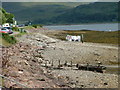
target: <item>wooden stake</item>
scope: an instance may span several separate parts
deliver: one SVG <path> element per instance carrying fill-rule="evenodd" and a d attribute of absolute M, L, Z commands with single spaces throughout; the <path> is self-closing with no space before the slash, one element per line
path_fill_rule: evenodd
<path fill-rule="evenodd" d="M 58 60 L 59 64 L 58 66 L 60 69 L 60 60 Z"/>
<path fill-rule="evenodd" d="M 71 62 L 71 70 L 72 68 L 72 60 Z"/>
<path fill-rule="evenodd" d="M 45 67 L 47 67 L 47 60 L 45 63 Z"/>
<path fill-rule="evenodd" d="M 67 66 L 67 62 L 66 60 L 64 65 Z"/>
<path fill-rule="evenodd" d="M 55 66 L 53 64 L 53 59 L 52 62 L 51 66 Z"/>

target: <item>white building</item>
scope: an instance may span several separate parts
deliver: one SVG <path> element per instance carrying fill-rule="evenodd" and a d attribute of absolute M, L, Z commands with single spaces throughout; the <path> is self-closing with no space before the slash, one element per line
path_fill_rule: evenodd
<path fill-rule="evenodd" d="M 79 41 L 80 43 L 81 39 L 81 36 L 77 36 L 67 35 L 66 38 L 66 40 L 71 41 Z"/>

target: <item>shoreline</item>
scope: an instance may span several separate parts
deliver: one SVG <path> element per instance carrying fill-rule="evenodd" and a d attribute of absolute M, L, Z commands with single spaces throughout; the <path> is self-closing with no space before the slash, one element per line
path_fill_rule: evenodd
<path fill-rule="evenodd" d="M 115 23 L 119 24 L 120 22 L 106 22 L 104 23 L 85 23 L 73 24 L 58 24 L 46 25 L 43 26 L 61 26 L 74 25 L 83 25 L 96 24 L 117 24 Z"/>
<path fill-rule="evenodd" d="M 105 31 L 98 31 L 84 30 L 53 30 L 47 29 L 49 30 L 44 30 L 44 33 L 42 33 L 52 38 L 54 38 L 66 41 L 65 37 L 67 36 L 65 35 L 79 35 L 83 34 L 84 36 L 84 40 L 85 42 L 94 43 L 104 44 L 109 45 L 118 46 L 118 35 L 119 31 L 113 31 L 109 32 Z"/>

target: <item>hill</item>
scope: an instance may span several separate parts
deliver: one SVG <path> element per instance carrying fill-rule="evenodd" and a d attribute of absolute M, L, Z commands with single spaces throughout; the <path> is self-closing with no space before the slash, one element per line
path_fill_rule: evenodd
<path fill-rule="evenodd" d="M 11 2 L 5 3 L 7 2 L 3 3 L 3 7 L 9 12 L 13 13 L 16 17 L 16 18 L 19 22 L 20 23 L 24 23 L 29 20 L 33 22 L 31 23 L 38 24 L 71 24 L 88 23 L 108 22 L 116 22 L 118 19 L 118 3 L 116 2 L 97 2 L 88 4 L 79 2 L 75 3 L 69 3 L 71 2 L 65 3 L 40 3 L 35 3 L 37 2 L 31 3 L 26 2 L 22 3 L 14 2 L 9 3 Z"/>
<path fill-rule="evenodd" d="M 81 5 L 74 8 L 69 11 L 68 11 L 61 15 L 56 17 L 57 18 L 55 18 L 51 20 L 55 23 L 61 23 L 61 22 L 65 24 L 71 24 L 75 23 L 73 24 L 82 23 L 91 23 L 106 22 L 114 22 L 118 21 L 118 3 L 108 2 L 95 2 L 97 3 L 92 3 L 85 5 Z"/>
<path fill-rule="evenodd" d="M 80 3 L 66 2 L 67 3 L 62 2 L 58 3 L 53 2 L 49 3 L 51 2 L 47 3 L 49 2 L 4 2 L 3 4 L 3 8 L 7 9 L 5 10 L 12 13 L 16 16 L 17 21 L 19 21 L 19 23 L 23 23 L 29 20 L 33 21 L 35 24 L 36 22 L 34 21 L 38 20 L 42 21 L 42 23 L 44 23 L 48 21 L 48 19 L 52 19 L 50 18 L 55 17 L 64 13 L 68 10 L 72 8 L 82 4 L 86 4 L 87 3 L 78 2 Z"/>

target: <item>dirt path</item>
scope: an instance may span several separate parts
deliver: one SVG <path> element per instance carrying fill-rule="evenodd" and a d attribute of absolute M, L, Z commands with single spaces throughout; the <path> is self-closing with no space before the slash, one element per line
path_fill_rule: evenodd
<path fill-rule="evenodd" d="M 21 32 L 13 32 L 13 33 L 9 35 L 16 35 L 20 33 Z"/>

